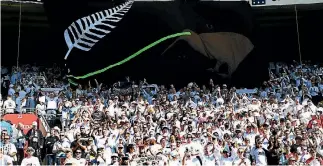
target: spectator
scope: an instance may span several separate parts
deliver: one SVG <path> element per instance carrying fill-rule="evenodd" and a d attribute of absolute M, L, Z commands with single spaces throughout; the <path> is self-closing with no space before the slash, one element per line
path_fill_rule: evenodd
<path fill-rule="evenodd" d="M 18 123 L 17 130 L 17 146 L 16 144 L 17 152 L 18 163 L 19 165 L 22 161 L 24 157 L 24 146 L 25 148 L 26 137 L 23 130 L 23 125 L 22 123 Z"/>
<path fill-rule="evenodd" d="M 33 156 L 35 152 L 35 151 L 32 147 L 28 147 L 27 150 L 27 157 L 22 160 L 21 166 L 29 166 L 31 165 L 36 166 L 40 166 L 40 163 L 38 158 Z"/>
<path fill-rule="evenodd" d="M 8 156 L 12 159 L 10 160 L 14 162 L 12 163 L 16 163 L 17 161 L 17 156 L 16 158 L 17 151 L 16 146 L 12 143 L 10 141 L 10 137 L 9 135 L 5 135 L 4 138 L 4 142 L 2 146 L 1 147 L 3 150 L 3 154 Z"/>
<path fill-rule="evenodd" d="M 42 72 L 38 67 L 33 66 L 36 70 L 26 70 L 26 65 L 10 76 L 14 82 L 10 82 L 10 93 L 18 95 L 7 98 L 2 107 L 10 113 L 34 107 L 40 115 L 54 114 L 61 121 L 53 123 L 51 131 L 45 141 L 33 142 L 31 138 L 42 137 L 42 133 L 37 130 L 37 122 L 30 131 L 24 136 L 22 130 L 22 125 L 18 123 L 17 132 L 12 125 L 7 129 L 1 129 L 1 139 L 3 145 L 8 134 L 17 147 L 18 165 L 21 161 L 25 137 L 36 152 L 44 145 L 44 152 L 47 156 L 47 164 L 84 165 L 140 165 L 144 164 L 175 165 L 280 165 L 295 164 L 320 165 L 323 152 L 322 105 L 317 103 L 322 100 L 322 75 L 323 67 L 307 64 L 301 65 L 295 64 L 289 65 L 281 63 L 277 65 L 271 65 L 270 79 L 257 89 L 238 89 L 224 85 L 216 85 L 211 79 L 207 85 L 200 86 L 193 82 L 180 89 L 172 85 L 167 90 L 165 86 L 151 85 L 145 80 L 137 85 L 129 77 L 124 81 L 120 81 L 110 87 L 96 81 L 96 87 L 79 85 L 75 91 L 59 77 L 61 73 L 57 67 Z M 41 102 L 35 106 L 32 101 Z M 5 125 L 6 121 L 1 121 L 1 126 Z M 14 104 L 9 108 L 9 101 Z"/>
<path fill-rule="evenodd" d="M 35 149 L 33 153 L 36 156 L 40 156 L 41 149 L 43 148 L 44 143 L 44 139 L 42 133 L 38 128 L 37 130 L 37 122 L 35 121 L 33 122 L 32 123 L 32 129 L 29 130 L 26 135 L 26 139 L 28 140 L 28 146 L 33 147 Z"/>
<path fill-rule="evenodd" d="M 2 147 L 1 149 L 0 147 L 0 165 L 13 166 L 13 162 L 12 157 L 9 156 L 4 154 L 3 151 Z"/>
<path fill-rule="evenodd" d="M 7 99 L 4 103 L 3 106 L 5 114 L 6 113 L 14 113 L 16 106 L 16 104 L 14 100 L 13 101 L 11 95 L 8 95 Z"/>
<path fill-rule="evenodd" d="M 52 129 L 49 134 L 49 136 L 45 138 L 45 150 L 47 165 L 54 165 L 55 163 L 55 161 L 56 157 L 54 153 L 53 155 L 53 149 L 54 145 L 59 139 L 59 137 L 55 136 L 55 131 L 56 130 Z"/>

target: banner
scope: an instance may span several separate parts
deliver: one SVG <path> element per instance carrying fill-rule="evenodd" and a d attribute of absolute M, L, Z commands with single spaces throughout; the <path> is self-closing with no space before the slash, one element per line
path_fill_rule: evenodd
<path fill-rule="evenodd" d="M 41 91 L 48 92 L 52 92 L 64 90 L 61 88 L 41 88 Z"/>
<path fill-rule="evenodd" d="M 237 88 L 236 93 L 241 94 L 245 93 L 246 94 L 253 94 L 257 93 L 258 90 L 256 89 L 238 89 Z"/>
<path fill-rule="evenodd" d="M 26 133 L 32 128 L 32 124 L 35 120 L 38 124 L 38 127 L 41 131 L 42 129 L 42 124 L 38 123 L 38 117 L 36 115 L 32 114 L 22 114 L 22 119 L 21 117 L 20 119 L 18 114 L 8 114 L 3 117 L 5 121 L 10 120 L 11 122 L 11 123 L 16 125 L 16 126 L 20 123 L 24 124 L 23 125 L 23 130 L 24 134 L 28 134 Z"/>
<path fill-rule="evenodd" d="M 150 84 L 148 85 L 142 85 L 142 88 L 155 88 L 156 91 L 159 91 L 159 89 L 157 85 L 155 84 Z"/>

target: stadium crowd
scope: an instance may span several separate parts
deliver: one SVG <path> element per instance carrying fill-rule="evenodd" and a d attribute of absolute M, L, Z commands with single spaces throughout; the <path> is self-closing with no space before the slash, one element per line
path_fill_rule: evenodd
<path fill-rule="evenodd" d="M 2 89 L 6 92 L 1 100 L 2 114 L 15 114 L 32 113 L 42 116 L 54 115 L 60 119 L 60 123 L 53 126 L 44 137 L 38 127 L 37 122 L 33 122 L 32 127 L 26 135 L 22 130 L 22 124 L 12 124 L 8 121 L 12 129 L 1 128 L 0 157 L 0 165 L 11 165 L 15 164 L 25 166 L 45 164 L 50 165 L 75 165 L 79 166 L 90 165 L 161 165 L 166 166 L 181 165 L 194 166 L 237 165 L 241 166 L 256 165 L 305 165 L 316 166 L 323 165 L 323 109 L 321 103 L 323 92 L 322 67 L 306 63 L 300 65 L 296 63 L 290 64 L 278 63 L 270 65 L 269 71 L 270 79 L 264 82 L 261 87 L 254 89 L 237 89 L 233 87 L 229 88 L 225 85 L 215 85 L 212 79 L 205 85 L 199 86 L 193 82 L 180 89 L 172 85 L 168 87 L 147 84 L 146 79 L 137 85 L 128 78 L 123 82 L 119 82 L 110 87 L 104 85 L 95 80 L 96 86 L 92 87 L 90 81 L 87 86 L 75 86 L 65 82 L 60 68 L 56 66 L 46 70 L 39 67 L 27 65 L 9 70 L 2 67 Z M 5 123 L 2 117 L 1 122 Z"/>

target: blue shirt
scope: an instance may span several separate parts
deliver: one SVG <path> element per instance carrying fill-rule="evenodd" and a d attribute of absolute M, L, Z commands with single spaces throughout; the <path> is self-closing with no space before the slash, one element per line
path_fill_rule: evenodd
<path fill-rule="evenodd" d="M 34 97 L 29 97 L 27 100 L 26 107 L 29 108 L 35 108 L 36 107 L 36 103 Z"/>
<path fill-rule="evenodd" d="M 16 84 L 17 80 L 18 80 L 18 76 L 17 73 L 13 73 L 10 80 L 11 84 Z"/>
<path fill-rule="evenodd" d="M 21 90 L 20 92 L 19 90 L 19 96 L 20 98 L 24 98 L 25 97 L 27 93 L 25 91 Z"/>
<path fill-rule="evenodd" d="M 149 104 L 152 104 L 152 97 L 153 99 L 152 95 L 151 95 L 148 93 L 143 89 L 143 91 L 142 91 L 145 99 L 147 100 Z"/>
<path fill-rule="evenodd" d="M 168 99 L 169 101 L 173 101 L 173 98 L 174 94 L 168 94 Z"/>
<path fill-rule="evenodd" d="M 15 94 L 15 90 L 12 88 L 11 87 L 8 91 L 8 95 L 13 96 Z"/>
<path fill-rule="evenodd" d="M 73 98 L 72 97 L 72 92 L 68 90 L 66 92 L 66 97 L 69 99 Z"/>

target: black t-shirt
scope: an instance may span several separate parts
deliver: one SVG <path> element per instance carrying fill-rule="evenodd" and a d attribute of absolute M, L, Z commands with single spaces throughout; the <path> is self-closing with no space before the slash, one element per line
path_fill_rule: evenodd
<path fill-rule="evenodd" d="M 293 144 L 290 149 L 290 152 L 295 153 L 297 152 L 298 147 L 300 147 L 300 145 L 294 144 Z"/>
<path fill-rule="evenodd" d="M 81 138 L 89 138 L 90 136 L 90 135 L 85 133 L 81 133 Z"/>
<path fill-rule="evenodd" d="M 50 136 L 46 138 L 45 143 L 46 153 L 48 154 L 52 154 L 53 147 L 55 142 L 56 142 L 60 139 L 56 136 Z"/>
<path fill-rule="evenodd" d="M 269 152 L 267 157 L 268 165 L 278 165 L 279 163 L 280 156 L 279 156 L 273 152 Z"/>
<path fill-rule="evenodd" d="M 82 158 L 86 157 L 85 156 L 85 150 L 84 150 L 79 146 L 78 145 L 77 140 L 75 140 L 71 143 L 71 147 L 72 149 L 76 148 L 75 151 L 73 151 L 74 154 L 76 150 L 80 149 L 82 152 Z M 80 142 L 82 146 L 86 146 L 87 144 L 87 142 L 82 140 L 81 142 L 80 140 Z"/>

